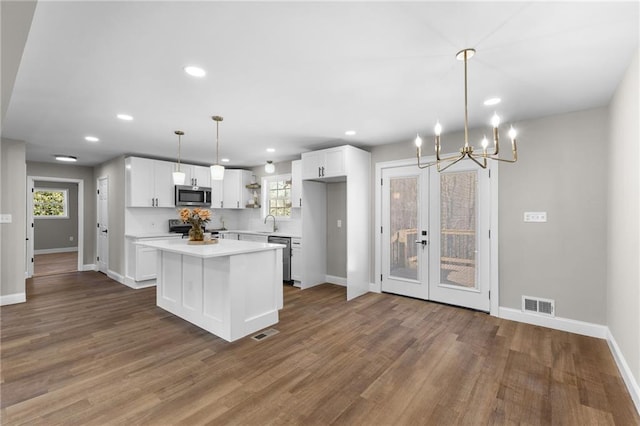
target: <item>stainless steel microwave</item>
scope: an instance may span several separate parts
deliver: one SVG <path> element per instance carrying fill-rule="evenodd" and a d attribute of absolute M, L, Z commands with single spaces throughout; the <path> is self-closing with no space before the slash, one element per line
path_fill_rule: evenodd
<path fill-rule="evenodd" d="M 210 207 L 211 203 L 211 188 L 207 187 L 183 185 L 175 185 L 175 206 L 203 206 Z"/>

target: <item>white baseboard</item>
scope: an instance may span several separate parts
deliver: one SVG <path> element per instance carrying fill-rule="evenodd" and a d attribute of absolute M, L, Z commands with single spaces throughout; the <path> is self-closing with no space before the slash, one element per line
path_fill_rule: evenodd
<path fill-rule="evenodd" d="M 615 361 L 622 377 L 626 385 L 638 413 L 640 413 L 640 387 L 620 349 L 614 337 L 609 329 L 607 327 L 607 335 L 606 339 Z"/>
<path fill-rule="evenodd" d="M 381 293 L 381 289 L 379 284 L 377 283 L 369 283 L 369 291 L 372 292 L 377 293 Z"/>
<path fill-rule="evenodd" d="M 529 313 L 525 313 L 520 310 L 511 308 L 499 307 L 498 317 L 506 319 L 531 324 L 574 333 L 603 339 L 607 339 L 608 327 L 601 325 L 571 319 L 556 317 L 550 317 Z"/>
<path fill-rule="evenodd" d="M 125 281 L 124 276 L 121 275 L 111 270 L 107 270 L 107 276 L 112 279 L 122 284 L 125 284 Z"/>
<path fill-rule="evenodd" d="M 329 275 L 328 274 L 325 278 L 326 282 L 334 284 L 343 286 L 347 287 L 347 282 L 346 278 Z"/>
<path fill-rule="evenodd" d="M 26 293 L 15 293 L 13 294 L 12 294 L 0 296 L 0 306 L 22 303 L 26 302 Z"/>
<path fill-rule="evenodd" d="M 97 271 L 97 266 L 94 264 L 84 264 L 82 268 L 82 271 Z"/>
<path fill-rule="evenodd" d="M 155 279 L 151 280 L 147 280 L 139 282 L 130 277 L 126 277 L 123 283 L 125 285 L 133 289 L 140 289 L 145 288 L 152 287 L 156 286 L 156 281 Z"/>
<path fill-rule="evenodd" d="M 34 250 L 34 254 L 36 255 L 41 254 L 62 253 L 69 252 L 76 252 L 78 251 L 78 247 L 64 247 L 62 248 L 44 249 Z"/>

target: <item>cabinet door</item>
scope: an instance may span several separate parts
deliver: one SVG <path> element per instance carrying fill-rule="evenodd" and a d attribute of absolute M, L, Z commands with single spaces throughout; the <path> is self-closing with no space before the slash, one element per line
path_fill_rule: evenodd
<path fill-rule="evenodd" d="M 127 207 L 150 207 L 155 206 L 155 193 L 154 189 L 155 183 L 155 179 L 154 160 L 135 157 L 130 157 L 126 159 L 126 177 L 127 199 Z"/>
<path fill-rule="evenodd" d="M 143 281 L 157 278 L 156 277 L 157 249 L 146 247 L 137 246 L 136 249 L 135 281 Z"/>
<path fill-rule="evenodd" d="M 324 151 L 315 151 L 317 152 L 303 153 L 302 156 L 302 179 L 318 179 L 322 177 L 322 167 L 324 167 L 324 162 L 325 155 Z"/>
<path fill-rule="evenodd" d="M 192 173 L 191 178 L 193 179 L 194 185 L 205 187 L 212 187 L 211 180 L 210 167 L 198 166 L 192 166 Z"/>
<path fill-rule="evenodd" d="M 223 182 L 223 206 L 225 209 L 238 208 L 240 207 L 240 194 L 241 196 L 240 187 L 240 178 L 241 180 L 240 170 L 225 170 Z"/>
<path fill-rule="evenodd" d="M 212 199 L 211 208 L 223 208 L 223 181 L 213 180 L 211 182 L 212 195 Z"/>
<path fill-rule="evenodd" d="M 267 243 L 268 241 L 268 236 L 264 235 L 244 234 L 239 234 L 238 239 L 242 241 L 247 241 L 258 242 Z"/>
<path fill-rule="evenodd" d="M 291 186 L 291 200 L 293 208 L 298 208 L 302 207 L 302 160 L 295 160 L 297 161 L 292 161 L 291 166 L 292 183 Z"/>
<path fill-rule="evenodd" d="M 156 207 L 175 207 L 175 187 L 173 183 L 172 173 L 174 170 L 174 163 L 165 161 L 161 161 L 155 160 L 154 163 L 155 176 L 154 181 L 155 189 Z"/>
<path fill-rule="evenodd" d="M 292 239 L 291 256 L 291 279 L 295 281 L 302 281 L 302 248 L 300 240 L 294 238 Z"/>
<path fill-rule="evenodd" d="M 337 148 L 325 150 L 325 157 L 323 173 L 323 177 L 329 177 L 346 176 L 346 149 L 342 147 Z"/>

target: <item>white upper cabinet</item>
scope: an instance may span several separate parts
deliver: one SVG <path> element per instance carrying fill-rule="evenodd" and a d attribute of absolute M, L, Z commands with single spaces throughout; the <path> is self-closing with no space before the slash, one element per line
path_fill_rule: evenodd
<path fill-rule="evenodd" d="M 193 165 L 184 165 L 180 166 L 185 173 L 185 181 L 184 185 L 189 185 L 205 187 L 211 187 L 211 181 L 210 168 L 208 167 Z"/>
<path fill-rule="evenodd" d="M 224 173 L 223 186 L 223 201 L 222 208 L 229 209 L 235 209 L 244 208 L 251 195 L 245 186 L 250 183 L 252 175 L 251 171 L 235 169 L 226 169 Z"/>
<path fill-rule="evenodd" d="M 174 199 L 175 195 L 172 173 L 174 170 L 174 163 L 165 161 L 134 157 L 129 157 L 125 159 L 126 173 L 126 195 L 127 207 L 175 207 L 175 203 Z"/>
<path fill-rule="evenodd" d="M 347 156 L 347 146 L 332 148 L 323 150 L 305 153 L 302 154 L 302 180 L 321 180 L 331 178 L 346 176 L 348 171 Z"/>
<path fill-rule="evenodd" d="M 224 200 L 223 197 L 224 189 L 224 185 L 223 181 L 219 180 L 211 180 L 211 208 L 222 208 Z"/>
<path fill-rule="evenodd" d="M 296 160 L 291 162 L 291 174 L 292 178 L 291 191 L 291 202 L 293 208 L 298 208 L 302 207 L 302 160 Z"/>

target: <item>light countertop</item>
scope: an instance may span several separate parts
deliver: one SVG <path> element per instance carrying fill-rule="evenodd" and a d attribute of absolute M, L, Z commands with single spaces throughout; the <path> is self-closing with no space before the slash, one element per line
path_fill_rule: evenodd
<path fill-rule="evenodd" d="M 143 233 L 134 233 L 136 234 L 129 233 L 125 234 L 125 238 L 143 239 L 141 238 L 181 238 L 181 234 L 177 233 L 163 232 L 145 232 L 147 233 L 141 232 Z"/>
<path fill-rule="evenodd" d="M 204 258 L 230 256 L 240 254 L 285 248 L 285 246 L 280 244 L 265 243 L 245 241 L 228 240 L 220 239 L 217 244 L 195 245 L 189 245 L 187 239 L 167 239 L 165 240 L 160 239 L 136 242 L 136 244 L 161 250 L 195 257 Z"/>
<path fill-rule="evenodd" d="M 277 231 L 273 232 L 265 231 L 243 230 L 226 230 L 224 231 L 220 231 L 220 233 L 230 233 L 247 234 L 251 235 L 272 236 L 284 237 L 295 238 L 300 238 L 300 235 L 297 235 L 285 232 Z"/>

